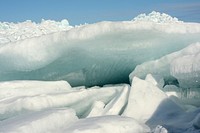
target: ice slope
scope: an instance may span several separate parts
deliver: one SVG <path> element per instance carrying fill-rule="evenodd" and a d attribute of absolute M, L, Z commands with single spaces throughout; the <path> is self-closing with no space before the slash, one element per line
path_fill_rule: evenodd
<path fill-rule="evenodd" d="M 143 21 L 134 21 L 112 22 L 100 22 L 98 23 L 85 25 L 73 28 L 69 30 L 41 36 L 27 39 L 0 45 L 0 81 L 29 79 L 40 80 L 66 80 L 73 86 L 84 85 L 88 86 L 99 85 L 103 85 L 109 83 L 116 83 L 129 82 L 128 77 L 129 73 L 138 65 L 146 61 L 153 60 L 175 51 L 179 50 L 192 43 L 200 41 L 199 35 L 200 33 L 200 24 L 196 23 L 183 23 L 175 21 L 154 22 L 145 20 Z M 166 19 L 166 16 L 160 15 L 161 18 Z M 148 17 L 158 17 L 158 15 L 156 16 L 151 15 Z"/>

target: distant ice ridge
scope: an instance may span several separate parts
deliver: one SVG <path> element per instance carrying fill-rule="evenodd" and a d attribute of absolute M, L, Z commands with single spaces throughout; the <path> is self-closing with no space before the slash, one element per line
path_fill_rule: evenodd
<path fill-rule="evenodd" d="M 135 22 L 142 21 L 152 22 L 161 23 L 182 23 L 182 21 L 179 21 L 178 18 L 174 17 L 171 17 L 171 16 L 167 14 L 154 11 L 152 12 L 147 15 L 144 13 L 145 14 L 141 14 L 134 18 L 132 21 L 137 21 Z"/>
<path fill-rule="evenodd" d="M 14 23 L 4 22 L 0 22 L 0 44 L 5 43 L 7 43 L 24 39 L 33 37 L 40 36 L 47 34 L 53 33 L 61 31 L 66 31 L 72 28 L 72 26 L 70 26 L 68 20 L 64 19 L 62 21 L 58 22 L 57 22 L 53 20 L 46 20 L 42 19 L 41 23 L 37 23 L 33 22 L 30 20 L 24 21 L 26 22 Z"/>

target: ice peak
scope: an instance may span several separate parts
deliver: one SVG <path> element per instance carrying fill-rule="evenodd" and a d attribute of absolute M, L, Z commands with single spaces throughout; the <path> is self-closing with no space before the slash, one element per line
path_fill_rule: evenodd
<path fill-rule="evenodd" d="M 171 16 L 167 14 L 154 11 L 153 11 L 147 15 L 144 13 L 145 14 L 141 14 L 134 18 L 132 21 L 146 21 L 160 23 L 174 23 L 181 22 L 183 21 L 179 21 L 178 18 L 175 17 L 171 17 Z"/>

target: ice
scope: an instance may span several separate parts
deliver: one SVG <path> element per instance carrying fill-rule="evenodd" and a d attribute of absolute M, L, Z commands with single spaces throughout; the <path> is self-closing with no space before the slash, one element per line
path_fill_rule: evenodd
<path fill-rule="evenodd" d="M 0 82 L 0 100 L 2 100 L 8 98 L 23 96 L 32 96 L 42 94 L 50 94 L 62 92 L 67 92 L 71 90 L 71 87 L 68 82 L 64 81 L 33 81 L 27 80 L 25 81 L 16 81 Z"/>
<path fill-rule="evenodd" d="M 147 15 L 144 13 L 145 14 L 141 14 L 134 18 L 132 21 L 139 21 L 137 22 L 145 21 L 149 22 L 164 23 L 180 23 L 183 21 L 178 21 L 178 18 L 169 16 L 168 14 L 158 12 L 154 11 L 153 11 Z"/>
<path fill-rule="evenodd" d="M 130 74 L 130 81 L 132 77 L 137 76 L 141 78 L 144 78 L 148 73 L 160 75 L 161 77 L 165 77 L 167 81 L 167 79 L 174 79 L 174 76 L 178 81 L 178 85 L 179 85 L 184 88 L 192 88 L 199 87 L 199 62 L 198 60 L 200 59 L 198 56 L 200 52 L 200 43 L 194 43 L 185 48 L 181 50 L 167 55 L 162 57 L 162 58 L 156 60 L 145 62 L 142 64 L 137 66 L 134 71 Z"/>
<path fill-rule="evenodd" d="M 88 86 L 121 83 L 129 83 L 128 77 L 129 73 L 138 65 L 146 61 L 153 60 L 175 51 L 182 49 L 192 43 L 200 41 L 199 35 L 200 31 L 200 24 L 196 23 L 159 23 L 144 21 L 141 22 L 135 21 L 111 22 L 102 22 L 80 26 L 63 31 L 56 31 L 55 33 L 42 35 L 31 38 L 29 37 L 25 39 L 5 44 L 1 44 L 0 49 L 0 81 L 17 80 L 24 80 L 28 79 L 33 80 L 66 80 L 73 86 L 78 86 L 83 85 Z M 43 21 L 44 25 L 50 25 L 55 22 Z M 50 29 L 53 26 L 49 26 Z M 65 21 L 61 23 L 66 23 Z"/>
<path fill-rule="evenodd" d="M 150 82 L 156 86 L 160 88 L 163 88 L 164 84 L 164 79 L 158 75 L 147 74 L 146 78 L 144 79 L 149 82 Z"/>
<path fill-rule="evenodd" d="M 103 102 L 99 101 L 95 101 L 93 104 L 92 108 L 90 112 L 87 117 L 93 117 L 98 116 L 102 116 L 103 114 L 104 109 L 105 105 Z"/>
<path fill-rule="evenodd" d="M 129 96 L 127 108 L 125 110 L 123 114 L 125 116 L 131 117 L 137 120 L 142 122 L 146 122 L 153 114 L 154 113 L 161 102 L 167 98 L 167 95 L 163 92 L 156 86 L 149 82 L 144 80 L 142 80 L 136 77 L 134 77 L 132 83 L 131 90 Z"/>
<path fill-rule="evenodd" d="M 200 133 L 199 119 L 200 107 L 199 69 L 200 41 L 200 23 L 186 23 L 168 15 L 155 12 L 153 12 L 147 15 L 143 14 L 130 21 L 114 22 L 105 21 L 93 24 L 88 24 L 72 27 L 66 19 L 59 22 L 51 20 L 43 20 L 39 24 L 29 21 L 15 24 L 15 23 L 0 22 L 0 133 L 65 133 L 109 133 L 113 132 L 118 133 L 165 133 L 169 132 L 182 133 Z M 130 78 L 131 84 L 128 84 Z"/>
<path fill-rule="evenodd" d="M 103 133 L 101 132 L 108 133 L 112 133 L 110 132 L 119 133 L 130 133 L 134 132 L 135 133 L 145 133 L 150 132 L 150 131 L 149 127 L 144 124 L 142 124 L 138 122 L 132 118 L 126 117 L 116 116 L 112 115 L 114 116 L 108 116 L 94 117 L 80 120 L 77 122 L 73 124 L 64 130 L 64 132 L 71 133 Z"/>
<path fill-rule="evenodd" d="M 0 132 L 3 133 L 45 133 L 43 132 L 52 133 L 62 133 L 60 130 L 67 126 L 68 126 L 77 121 L 78 119 L 76 116 L 75 111 L 74 111 L 71 109 L 64 108 L 62 109 L 56 109 L 44 110 L 46 111 L 32 113 L 28 115 L 23 115 L 3 121 L 0 124 Z"/>
<path fill-rule="evenodd" d="M 74 27 L 70 26 L 68 20 L 64 19 L 60 22 L 58 22 L 51 20 L 46 20 L 42 19 L 41 23 L 37 23 L 33 22 L 30 20 L 28 20 L 24 22 L 18 23 L 0 22 L 0 46 L 2 43 L 6 43 L 13 42 L 29 38 L 41 36 L 47 34 L 49 34 L 60 31 L 66 31 Z"/>
<path fill-rule="evenodd" d="M 79 117 L 87 115 L 87 112 L 89 112 L 92 105 L 95 101 L 99 101 L 100 100 L 106 104 L 108 104 L 113 98 L 116 94 L 120 93 L 123 87 L 119 86 L 121 87 L 107 87 L 99 89 L 87 89 L 89 90 L 84 89 L 78 90 L 65 91 L 60 91 L 52 93 L 48 93 L 42 92 L 40 94 L 30 95 L 29 94 L 25 95 L 16 95 L 16 97 L 11 97 L 4 99 L 0 101 L 0 120 L 6 119 L 11 117 L 25 113 L 36 111 L 40 111 L 51 108 L 66 107 L 70 107 L 76 110 L 76 112 Z M 29 90 L 31 91 L 29 92 L 33 91 L 35 90 Z M 22 92 L 24 88 L 23 87 Z M 7 91 L 6 88 L 5 91 Z M 95 96 L 98 95 L 98 97 Z M 16 92 L 19 93 L 21 92 Z"/>
<path fill-rule="evenodd" d="M 111 115 L 121 115 L 122 111 L 123 112 L 126 105 L 128 101 L 128 97 L 129 91 L 130 86 L 128 85 L 124 85 L 122 90 L 120 91 L 118 95 L 117 95 L 106 105 L 103 103 L 99 101 L 95 102 L 91 111 L 89 115 L 87 116 L 90 117 L 96 116 Z"/>

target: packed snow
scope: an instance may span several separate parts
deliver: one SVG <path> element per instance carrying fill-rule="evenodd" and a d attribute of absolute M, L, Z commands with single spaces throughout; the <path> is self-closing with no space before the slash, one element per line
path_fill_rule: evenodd
<path fill-rule="evenodd" d="M 17 23 L 0 22 L 0 133 L 103 133 L 185 133 L 200 133 L 200 82 L 199 78 L 200 74 L 199 66 L 200 52 L 200 23 L 186 23 L 179 20 L 166 14 L 155 11 L 147 15 L 143 13 L 130 21 L 114 22 L 105 21 L 103 22 L 72 27 L 66 19 L 59 22 L 51 20 L 44 20 L 40 23 L 36 23 L 29 21 Z"/>

